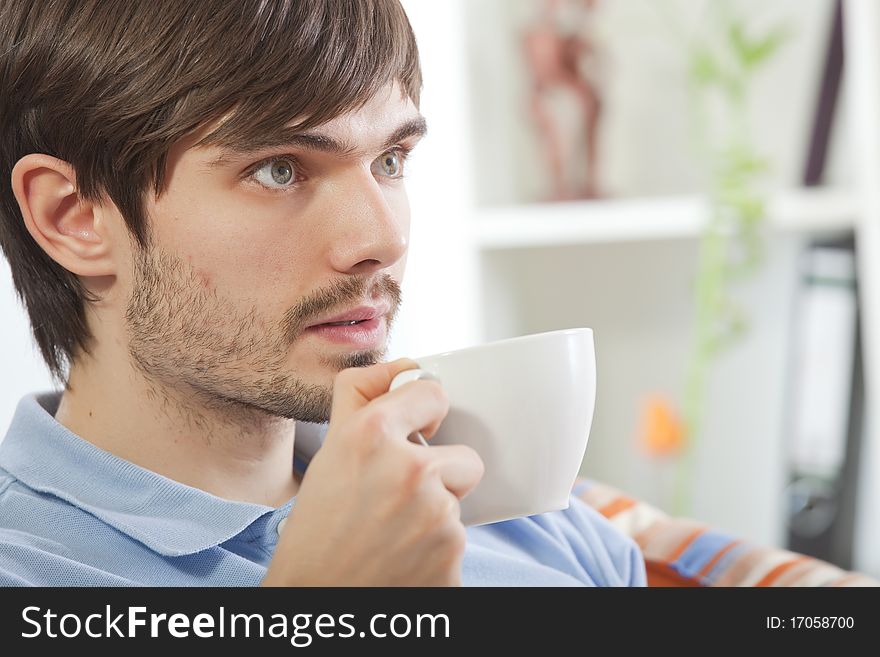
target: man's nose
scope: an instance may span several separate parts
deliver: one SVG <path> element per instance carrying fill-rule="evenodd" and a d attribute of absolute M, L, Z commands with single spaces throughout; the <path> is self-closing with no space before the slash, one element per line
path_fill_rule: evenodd
<path fill-rule="evenodd" d="M 370 171 L 366 169 L 352 172 L 346 177 L 346 181 L 335 190 L 332 213 L 334 230 L 328 235 L 331 264 L 337 271 L 355 274 L 366 274 L 392 266 L 405 255 L 408 244 L 408 205 L 402 191 L 389 192 L 384 190 Z"/>

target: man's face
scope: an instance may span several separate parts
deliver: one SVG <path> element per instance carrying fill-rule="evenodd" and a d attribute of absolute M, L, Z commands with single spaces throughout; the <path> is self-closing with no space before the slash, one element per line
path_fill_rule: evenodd
<path fill-rule="evenodd" d="M 150 250 L 132 252 L 130 291 L 125 317 L 130 353 L 136 365 L 152 379 L 217 407 L 255 406 L 271 414 L 319 423 L 329 418 L 333 376 L 344 367 L 374 364 L 384 356 L 388 330 L 398 308 L 409 235 L 409 208 L 402 178 L 406 150 L 414 146 L 424 128 L 416 107 L 391 84 L 359 110 L 341 116 L 307 133 L 294 143 L 242 155 L 215 147 L 191 148 L 201 134 L 169 152 L 166 192 L 147 205 L 152 243 Z M 372 306 L 380 316 L 352 327 L 313 327 L 350 310 Z"/>

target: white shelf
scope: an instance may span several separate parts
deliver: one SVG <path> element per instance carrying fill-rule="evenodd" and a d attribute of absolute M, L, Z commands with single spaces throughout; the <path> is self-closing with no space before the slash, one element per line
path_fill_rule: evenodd
<path fill-rule="evenodd" d="M 478 247 L 485 250 L 682 238 L 698 238 L 707 218 L 707 205 L 704 197 L 686 196 L 535 204 L 478 209 L 474 218 L 474 238 Z M 778 193 L 769 203 L 768 214 L 772 228 L 784 231 L 827 232 L 854 228 L 858 202 L 848 190 L 828 188 L 815 188 Z"/>

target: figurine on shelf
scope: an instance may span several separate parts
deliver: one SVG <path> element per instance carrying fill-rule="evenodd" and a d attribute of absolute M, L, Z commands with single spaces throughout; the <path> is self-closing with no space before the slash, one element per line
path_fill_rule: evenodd
<path fill-rule="evenodd" d="M 596 0 L 543 0 L 543 6 L 536 21 L 527 28 L 522 38 L 522 47 L 531 77 L 529 108 L 538 130 L 541 148 L 551 170 L 554 201 L 599 197 L 598 172 L 598 128 L 601 106 L 598 79 L 598 49 L 593 38 Z M 561 90 L 569 92 L 574 96 L 578 110 L 578 121 L 583 130 L 583 137 L 575 131 L 569 137 L 567 126 L 561 122 L 552 102 L 552 95 Z M 571 153 L 567 152 L 566 145 L 574 146 Z M 584 143 L 584 149 L 577 148 L 576 143 Z"/>

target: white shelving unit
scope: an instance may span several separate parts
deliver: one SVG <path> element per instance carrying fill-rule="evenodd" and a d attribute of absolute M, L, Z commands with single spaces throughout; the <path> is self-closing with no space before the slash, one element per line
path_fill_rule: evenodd
<path fill-rule="evenodd" d="M 693 238 L 699 236 L 707 220 L 707 204 L 705 198 L 689 196 L 647 199 L 615 200 L 523 205 L 479 210 L 473 218 L 474 241 L 483 250 L 544 247 L 548 246 L 667 239 Z M 841 189 L 803 189 L 779 194 L 772 199 L 767 212 L 771 229 L 795 232 L 826 232 L 852 230 L 856 224 L 857 202 L 852 192 Z"/>

